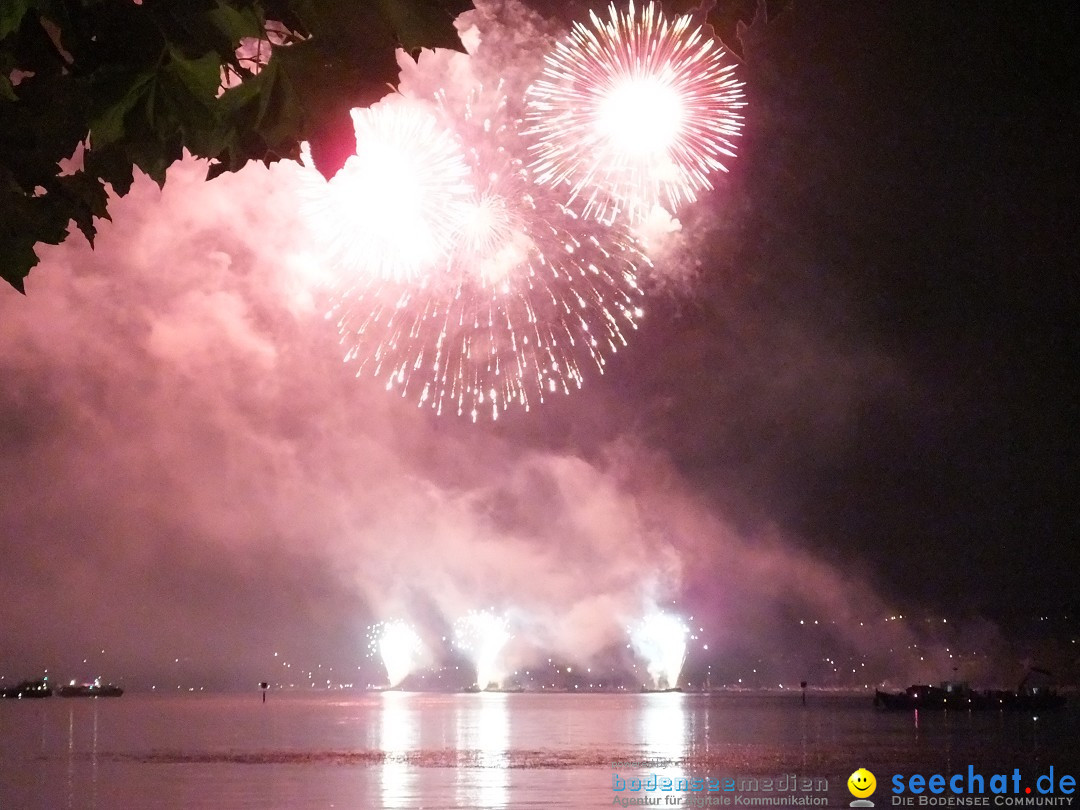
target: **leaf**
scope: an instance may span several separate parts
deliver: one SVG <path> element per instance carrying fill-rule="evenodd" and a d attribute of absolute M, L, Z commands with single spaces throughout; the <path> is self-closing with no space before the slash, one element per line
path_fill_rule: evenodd
<path fill-rule="evenodd" d="M 258 160 L 269 163 L 282 157 L 294 157 L 298 154 L 300 134 L 304 128 L 304 117 L 287 76 L 281 71 L 281 61 L 272 58 L 260 73 L 227 90 L 222 96 L 220 133 L 218 138 L 223 146 L 209 168 L 208 178 L 215 177 L 226 171 L 237 171 L 250 160 Z"/>
<path fill-rule="evenodd" d="M 16 67 L 24 71 L 33 73 L 40 77 L 57 76 L 66 70 L 67 62 L 43 24 L 42 20 L 37 14 L 28 14 L 23 18 L 16 34 L 8 38 L 5 42 Z"/>
<path fill-rule="evenodd" d="M 100 79 L 95 95 L 98 108 L 93 114 L 89 123 L 89 133 L 92 145 L 96 150 L 125 138 L 125 119 L 130 111 L 144 104 L 146 95 L 151 91 L 154 73 L 148 69 L 134 73 L 126 72 L 119 73 Z"/>
<path fill-rule="evenodd" d="M 442 48 L 465 51 L 453 22 L 456 15 L 462 10 L 462 3 L 450 3 L 445 0 L 377 0 L 377 6 L 394 31 L 398 42 L 404 50 L 415 57 L 422 48 Z"/>
<path fill-rule="evenodd" d="M 0 277 L 22 291 L 24 278 L 37 261 L 34 244 L 63 242 L 72 222 L 92 243 L 98 219 L 108 218 L 108 186 L 119 196 L 130 191 L 136 167 L 162 185 L 169 166 L 187 151 L 210 159 L 208 177 L 242 168 L 250 160 L 271 161 L 298 157 L 300 141 L 309 141 L 318 170 L 331 177 L 356 149 L 350 109 L 370 105 L 391 91 L 399 76 L 395 50 L 400 46 L 414 54 L 424 47 L 462 48 L 452 20 L 472 3 L 465 0 L 188 0 L 182 3 L 163 0 L 0 0 Z M 268 21 L 290 33 L 288 44 L 271 47 L 269 62 L 256 74 L 241 71 L 242 83 L 220 93 L 221 67 L 237 65 L 236 50 L 242 39 L 264 38 Z M 83 171 L 61 176 L 60 167 L 83 144 Z M 25 77 L 16 87 L 10 79 L 13 69 Z"/>
<path fill-rule="evenodd" d="M 313 158 L 319 171 L 329 178 L 340 169 L 356 147 L 351 114 L 352 108 L 369 106 L 390 92 L 398 74 L 398 68 L 392 47 L 375 48 L 362 60 L 347 57 L 313 39 L 290 48 L 276 49 L 272 58 L 281 59 L 281 69 L 296 99 L 295 104 L 303 114 L 303 124 L 299 139 L 310 141 Z M 327 81 L 331 75 L 335 81 Z"/>
<path fill-rule="evenodd" d="M 188 0 L 179 2 L 147 4 L 155 24 L 169 48 L 187 58 L 197 59 L 207 54 L 213 54 L 218 63 L 235 63 L 235 50 L 244 37 L 262 37 L 263 23 L 255 7 L 239 1 L 231 4 L 217 0 Z"/>
<path fill-rule="evenodd" d="M 165 138 L 178 131 L 188 149 L 197 156 L 212 157 L 220 151 L 217 91 L 220 79 L 220 61 L 216 55 L 208 53 L 196 59 L 188 59 L 170 47 L 168 60 L 156 78 L 155 97 L 158 101 L 155 111 L 154 128 Z"/>
<path fill-rule="evenodd" d="M 213 53 L 207 53 L 195 59 L 186 58 L 177 49 L 169 47 L 169 59 L 163 70 L 164 75 L 177 78 L 178 88 L 203 106 L 210 106 L 216 97 L 220 81 L 220 63 Z"/>
<path fill-rule="evenodd" d="M 50 196 L 54 193 L 63 198 L 65 206 L 70 210 L 71 218 L 92 246 L 96 232 L 95 219 L 111 219 L 107 210 L 108 196 L 104 185 L 99 178 L 81 171 L 74 174 L 59 177 L 55 190 L 50 190 Z"/>
<path fill-rule="evenodd" d="M 37 265 L 39 260 L 34 250 L 34 239 L 29 235 L 25 235 L 19 240 L 8 240 L 4 233 L 0 232 L 0 256 L 3 260 L 0 264 L 0 277 L 20 293 L 25 294 L 24 279 L 28 276 L 31 269 Z"/>
<path fill-rule="evenodd" d="M 134 181 L 133 162 L 124 149 L 116 147 L 106 147 L 87 150 L 84 154 L 84 166 L 87 173 L 92 174 L 113 187 L 114 192 L 119 196 L 124 196 L 129 192 Z"/>
<path fill-rule="evenodd" d="M 5 0 L 0 6 L 0 41 L 10 34 L 18 30 L 26 13 L 37 5 L 33 0 Z"/>
<path fill-rule="evenodd" d="M 23 280 L 39 260 L 33 247 L 38 243 L 58 244 L 66 238 L 69 218 L 63 205 L 45 197 L 32 197 L 22 192 L 12 178 L 4 177 L 5 173 L 0 166 L 0 277 L 20 292 L 25 292 Z"/>
<path fill-rule="evenodd" d="M 220 64 L 215 54 L 208 53 L 194 59 L 188 58 L 174 48 L 167 47 L 154 70 L 144 70 L 134 74 L 115 74 L 96 83 L 100 96 L 113 99 L 111 105 L 102 105 L 90 122 L 90 141 L 93 153 L 109 147 L 125 151 L 129 160 L 162 185 L 168 165 L 181 157 L 185 146 L 198 156 L 214 157 L 221 149 L 217 93 Z M 120 177 L 120 187 L 114 181 L 114 186 L 120 194 L 127 177 Z"/>
<path fill-rule="evenodd" d="M 47 186 L 59 172 L 58 163 L 71 156 L 86 132 L 85 102 L 75 82 L 68 76 L 25 76 L 17 89 L 18 102 L 0 102 L 4 111 L 0 118 L 0 169 L 6 169 L 7 175 L 0 171 L 0 177 L 13 179 L 24 192 L 32 192 L 36 186 Z"/>
<path fill-rule="evenodd" d="M 383 29 L 381 44 L 369 41 L 374 34 L 368 27 L 369 49 L 358 53 L 350 37 L 357 31 L 336 31 L 333 36 L 316 36 L 292 46 L 273 48 L 269 62 L 259 74 L 224 92 L 227 145 L 220 159 L 211 166 L 210 176 L 238 168 L 248 159 L 260 159 L 268 163 L 281 157 L 296 158 L 300 141 L 309 141 L 317 167 L 328 177 L 333 175 L 355 151 L 355 137 L 350 110 L 370 105 L 390 92 L 399 74 L 390 29 Z"/>
<path fill-rule="evenodd" d="M 222 139 L 226 144 L 223 150 L 224 154 L 217 156 L 221 159 L 233 154 L 245 139 L 245 135 L 250 137 L 259 117 L 263 94 L 269 91 L 264 86 L 274 79 L 266 69 L 256 76 L 248 78 L 240 84 L 226 90 L 221 97 L 222 111 Z"/>
<path fill-rule="evenodd" d="M 258 38 L 263 36 L 264 30 L 264 24 L 259 14 L 252 8 L 238 8 L 219 0 L 217 7 L 206 14 L 208 20 L 227 38 L 237 43 L 244 38 Z"/>
<path fill-rule="evenodd" d="M 155 139 L 149 134 L 142 138 L 132 138 L 127 151 L 132 163 L 144 172 L 160 187 L 164 186 L 167 170 L 171 165 L 183 157 L 183 144 L 178 134 L 167 139 Z"/>

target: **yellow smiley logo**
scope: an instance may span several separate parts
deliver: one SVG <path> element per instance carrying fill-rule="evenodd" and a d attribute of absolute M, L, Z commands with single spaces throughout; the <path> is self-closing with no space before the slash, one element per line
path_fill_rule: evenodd
<path fill-rule="evenodd" d="M 876 788 L 876 779 L 873 773 L 864 768 L 860 768 L 852 773 L 847 782 L 849 790 L 854 797 L 861 798 L 865 798 L 873 794 Z"/>

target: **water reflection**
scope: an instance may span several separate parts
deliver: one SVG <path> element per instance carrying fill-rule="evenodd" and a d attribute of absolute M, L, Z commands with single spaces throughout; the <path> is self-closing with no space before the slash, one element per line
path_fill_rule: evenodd
<path fill-rule="evenodd" d="M 685 761 L 688 755 L 687 747 L 692 737 L 687 728 L 688 716 L 686 709 L 687 697 L 681 693 L 659 693 L 642 695 L 644 703 L 639 726 L 644 759 L 657 761 L 660 765 L 641 769 L 644 776 L 655 773 L 675 780 L 686 775 Z"/>
<path fill-rule="evenodd" d="M 90 706 L 73 701 L 68 707 L 67 717 L 66 762 L 66 808 L 83 807 L 96 808 L 99 777 L 99 708 L 94 698 Z M 76 747 L 77 728 L 76 715 L 79 714 L 79 723 L 82 727 L 80 736 L 85 740 L 88 719 L 84 713 L 90 711 L 89 726 L 90 737 L 88 750 Z M 46 757 L 44 747 L 41 756 Z M 44 746 L 44 727 L 42 737 Z"/>
<path fill-rule="evenodd" d="M 509 806 L 509 744 L 510 724 L 508 708 L 508 695 L 504 693 L 479 693 L 458 708 L 456 719 L 457 732 L 456 746 L 459 753 L 465 753 L 468 769 L 460 769 L 456 792 L 458 806 L 481 808 L 499 808 Z"/>
<path fill-rule="evenodd" d="M 1070 710 L 1037 716 L 1008 712 L 918 713 L 903 713 L 875 712 L 866 698 L 820 698 L 803 707 L 795 700 L 750 695 L 646 694 L 583 695 L 386 693 L 351 696 L 279 695 L 263 706 L 249 695 L 201 698 L 128 695 L 119 700 L 51 699 L 35 703 L 0 701 L 0 808 L 180 807 L 184 808 L 251 807 L 472 808 L 611 807 L 614 773 L 625 780 L 657 777 L 678 780 L 733 774 L 837 776 L 839 791 L 855 763 L 879 774 L 892 772 L 900 762 L 909 772 L 954 773 L 978 762 L 1074 762 L 1080 715 Z M 609 763 L 655 759 L 672 765 L 613 766 Z"/>
<path fill-rule="evenodd" d="M 67 806 L 69 810 L 74 807 L 74 802 L 75 784 L 74 779 L 75 775 L 74 770 L 75 766 L 74 749 L 74 705 L 69 707 L 68 718 L 67 761 Z"/>
<path fill-rule="evenodd" d="M 98 776 L 98 721 L 99 717 L 98 704 L 98 697 L 93 699 L 93 722 L 91 756 L 91 807 L 96 808 L 97 804 Z"/>
<path fill-rule="evenodd" d="M 404 808 L 414 806 L 413 798 L 416 791 L 416 771 L 408 762 L 409 752 L 419 748 L 419 718 L 411 705 L 413 696 L 402 692 L 388 691 L 381 694 L 382 703 L 379 719 L 379 749 L 385 757 L 380 771 L 382 808 Z"/>

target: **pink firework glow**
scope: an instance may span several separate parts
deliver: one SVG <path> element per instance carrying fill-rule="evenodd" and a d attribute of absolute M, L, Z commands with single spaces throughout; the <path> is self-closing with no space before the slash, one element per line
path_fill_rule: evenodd
<path fill-rule="evenodd" d="M 581 386 L 590 367 L 602 373 L 607 357 L 626 343 L 626 334 L 641 316 L 638 265 L 649 262 L 625 229 L 585 222 L 528 179 L 519 156 L 520 139 L 501 92 L 477 90 L 457 109 L 443 98 L 439 103 L 445 126 L 464 147 L 465 161 L 477 186 L 465 202 L 455 203 L 444 268 L 415 281 L 356 275 L 340 288 L 329 316 L 335 320 L 349 361 L 358 363 L 357 375 L 370 374 L 384 380 L 387 388 L 439 413 L 455 413 L 476 421 L 482 416 L 494 419 L 512 405 L 529 409 L 554 393 L 569 393 Z"/>
<path fill-rule="evenodd" d="M 735 156 L 735 142 L 742 125 L 743 90 L 721 45 L 685 15 L 669 21 L 652 1 L 637 10 L 633 2 L 621 14 L 612 3 L 606 20 L 591 12 L 591 26 L 578 22 L 547 58 L 542 76 L 528 89 L 527 134 L 533 138 L 531 169 L 537 182 L 565 192 L 568 204 L 583 215 L 604 222 L 639 222 L 658 205 L 672 213 L 710 185 L 709 174 L 726 170 L 724 160 Z"/>
<path fill-rule="evenodd" d="M 314 188 L 310 187 L 305 212 L 314 233 L 341 279 L 374 279 L 409 283 L 444 269 L 464 210 L 473 193 L 460 144 L 427 107 L 396 98 L 371 108 L 352 110 L 358 150 L 328 183 L 312 174 Z"/>

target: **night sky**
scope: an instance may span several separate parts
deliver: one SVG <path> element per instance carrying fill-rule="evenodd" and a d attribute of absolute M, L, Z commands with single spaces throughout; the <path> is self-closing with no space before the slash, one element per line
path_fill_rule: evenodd
<path fill-rule="evenodd" d="M 658 364 L 693 379 L 694 396 L 676 396 L 678 382 L 659 377 L 671 396 L 667 419 L 654 424 L 661 447 L 675 444 L 679 466 L 704 485 L 739 489 L 759 510 L 828 555 L 865 560 L 881 587 L 999 616 L 1046 608 L 1078 590 L 1076 446 L 1078 389 L 1075 375 L 1078 247 L 1075 224 L 1078 154 L 1077 13 L 1062 3 L 1006 12 L 992 4 L 969 16 L 937 2 L 864 7 L 799 5 L 771 28 L 750 55 L 750 95 L 756 101 L 736 177 L 738 214 L 715 255 L 717 266 L 700 301 L 677 312 L 677 330 L 633 351 L 667 350 Z"/>
<path fill-rule="evenodd" d="M 16 679 L 50 666 L 68 673 L 233 686 L 262 677 L 277 650 L 307 665 L 364 666 L 366 624 L 405 613 L 434 639 L 458 611 L 489 604 L 521 611 L 517 658 L 618 659 L 621 627 L 650 600 L 701 617 L 716 665 L 734 673 L 760 655 L 797 681 L 822 650 L 858 647 L 857 626 L 893 613 L 953 617 L 1012 659 L 1021 657 L 1041 615 L 1063 628 L 1065 605 L 1080 603 L 1077 373 L 1080 14 L 1074 4 L 985 5 L 974 15 L 937 2 L 796 4 L 746 42 L 747 122 L 738 158 L 704 201 L 682 213 L 681 248 L 661 273 L 632 343 L 580 392 L 487 424 L 430 414 L 351 374 L 302 268 L 313 262 L 294 221 L 295 172 L 257 167 L 204 184 L 199 165 L 178 165 L 161 193 L 147 180 L 113 208 L 94 252 L 77 237 L 44 252 L 23 296 L 0 289 L 0 674 Z M 916 627 L 881 641 L 875 672 L 888 673 L 892 642 L 931 641 Z M 835 631 L 798 642 L 789 626 L 800 616 L 835 623 Z M 797 647 L 801 657 L 769 656 L 779 646 Z"/>

